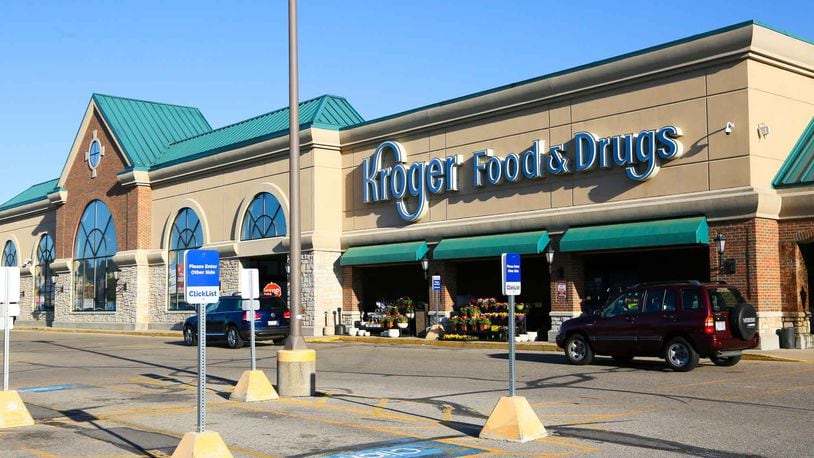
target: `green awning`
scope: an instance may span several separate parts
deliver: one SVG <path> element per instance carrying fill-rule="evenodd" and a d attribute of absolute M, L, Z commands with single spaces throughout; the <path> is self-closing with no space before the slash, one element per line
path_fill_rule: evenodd
<path fill-rule="evenodd" d="M 340 257 L 340 266 L 393 263 L 406 262 L 413 262 L 420 261 L 428 251 L 427 243 L 423 241 L 412 242 L 378 245 L 355 247 L 351 247 Z"/>
<path fill-rule="evenodd" d="M 568 229 L 560 241 L 559 251 L 564 252 L 607 250 L 678 245 L 709 244 L 709 228 L 705 217 L 688 218 L 631 223 Z"/>
<path fill-rule="evenodd" d="M 549 238 L 546 231 L 504 234 L 446 239 L 442 240 L 433 251 L 433 259 L 456 259 L 499 256 L 503 253 L 532 254 L 541 253 L 549 243 Z"/>

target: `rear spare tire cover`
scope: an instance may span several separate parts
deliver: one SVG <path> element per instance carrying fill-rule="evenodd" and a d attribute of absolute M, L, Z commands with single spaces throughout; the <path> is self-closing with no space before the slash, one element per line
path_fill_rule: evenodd
<path fill-rule="evenodd" d="M 751 304 L 745 303 L 740 303 L 730 313 L 731 325 L 734 336 L 745 340 L 749 340 L 753 338 L 757 330 L 756 310 Z"/>

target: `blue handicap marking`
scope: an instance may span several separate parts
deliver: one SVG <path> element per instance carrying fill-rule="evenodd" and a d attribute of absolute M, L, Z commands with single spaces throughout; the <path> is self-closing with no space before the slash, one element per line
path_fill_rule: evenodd
<path fill-rule="evenodd" d="M 388 446 L 375 448 L 351 451 L 326 456 L 325 458 L 383 458 L 406 457 L 449 456 L 455 457 L 466 456 L 470 456 L 484 453 L 484 450 L 437 442 L 426 440 L 428 441 L 402 442 L 395 442 Z"/>
<path fill-rule="evenodd" d="M 45 392 L 49 392 L 65 390 L 76 388 L 80 385 L 70 384 L 60 384 L 62 385 L 57 385 L 38 387 L 24 388 L 16 390 L 19 392 L 40 393 Z"/>

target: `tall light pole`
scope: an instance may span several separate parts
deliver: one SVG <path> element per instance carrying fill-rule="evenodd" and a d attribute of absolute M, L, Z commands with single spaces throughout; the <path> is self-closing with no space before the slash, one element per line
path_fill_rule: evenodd
<path fill-rule="evenodd" d="M 285 350 L 301 350 L 307 348 L 301 332 L 301 237 L 300 214 L 300 160 L 298 93 L 298 55 L 297 32 L 297 0 L 289 0 L 289 112 L 290 116 L 289 125 L 289 155 L 290 240 L 290 303 L 291 307 L 290 334 L 285 345 Z"/>

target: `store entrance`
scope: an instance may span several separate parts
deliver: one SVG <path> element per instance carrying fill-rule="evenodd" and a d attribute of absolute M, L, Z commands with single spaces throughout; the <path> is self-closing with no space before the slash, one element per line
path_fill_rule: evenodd
<path fill-rule="evenodd" d="M 418 262 L 409 264 L 379 265 L 372 267 L 359 267 L 358 269 L 361 273 L 363 285 L 362 304 L 362 312 L 377 312 L 377 302 L 392 305 L 400 297 L 410 297 L 419 309 L 429 301 L 429 280 L 424 278 L 424 273 Z"/>
<path fill-rule="evenodd" d="M 622 288 L 638 283 L 646 282 L 691 280 L 710 281 L 709 247 L 702 247 L 687 247 L 677 248 L 589 254 L 584 256 L 585 274 L 585 284 L 584 301 L 582 307 L 585 312 L 602 306 L 610 295 Z"/>
<path fill-rule="evenodd" d="M 526 307 L 524 311 L 526 323 L 525 328 L 529 331 L 536 331 L 541 335 L 545 335 L 550 328 L 550 279 L 547 263 L 543 255 L 523 255 L 521 259 L 521 295 L 515 297 L 516 303 L 523 303 Z M 501 294 L 501 275 L 499 258 L 459 261 L 455 263 L 457 278 L 455 304 L 460 306 L 469 303 L 470 299 L 485 298 L 495 298 L 500 302 L 508 301 L 507 297 Z"/>
<path fill-rule="evenodd" d="M 286 270 L 287 255 L 273 255 L 269 256 L 248 258 L 241 259 L 245 268 L 258 268 L 259 284 L 262 295 L 262 288 L 272 281 L 281 287 L 281 297 L 288 300 L 288 286 Z"/>
<path fill-rule="evenodd" d="M 814 293 L 812 293 L 811 288 L 814 283 L 814 242 L 808 242 L 810 243 L 800 244 L 800 248 L 807 273 L 807 284 L 802 286 L 799 292 L 803 310 L 809 312 L 809 332 L 814 334 L 814 305 L 812 305 L 812 300 L 814 297 Z"/>

